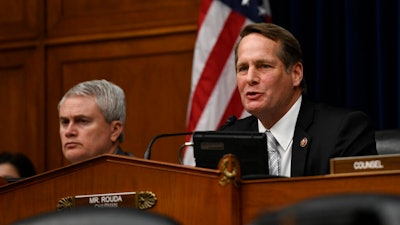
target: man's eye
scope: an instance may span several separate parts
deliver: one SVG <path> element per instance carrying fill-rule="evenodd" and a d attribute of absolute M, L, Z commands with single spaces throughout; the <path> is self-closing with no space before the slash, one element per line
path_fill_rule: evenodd
<path fill-rule="evenodd" d="M 261 67 L 264 68 L 270 68 L 271 66 L 267 64 L 262 64 Z"/>
<path fill-rule="evenodd" d="M 64 126 L 67 126 L 69 124 L 69 120 L 60 120 L 60 124 Z"/>
<path fill-rule="evenodd" d="M 240 72 L 245 71 L 249 68 L 246 66 L 240 66 L 239 68 L 238 66 L 237 72 Z"/>
<path fill-rule="evenodd" d="M 86 119 L 80 119 L 76 121 L 78 122 L 76 123 L 85 124 L 86 124 L 90 121 Z"/>

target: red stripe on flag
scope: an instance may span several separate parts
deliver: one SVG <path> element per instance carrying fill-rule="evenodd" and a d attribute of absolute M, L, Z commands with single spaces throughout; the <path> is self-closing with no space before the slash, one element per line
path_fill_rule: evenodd
<path fill-rule="evenodd" d="M 232 52 L 238 36 L 245 21 L 245 17 L 237 13 L 232 11 L 228 17 L 219 37 L 212 50 L 207 60 L 203 71 L 196 87 L 192 99 L 193 101 L 191 107 L 189 119 L 188 130 L 192 131 L 196 128 L 197 124 L 206 105 L 219 78 L 229 56 Z"/>
<path fill-rule="evenodd" d="M 201 4 L 198 18 L 198 27 L 201 27 L 204 20 L 204 19 L 208 13 L 210 7 L 214 0 L 203 0 Z"/>

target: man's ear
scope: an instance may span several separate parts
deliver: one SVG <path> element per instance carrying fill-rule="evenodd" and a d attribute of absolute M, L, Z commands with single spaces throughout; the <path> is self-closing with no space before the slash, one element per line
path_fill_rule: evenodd
<path fill-rule="evenodd" d="M 123 125 L 121 121 L 117 120 L 113 121 L 111 123 L 110 129 L 111 127 L 111 140 L 112 142 L 116 142 L 121 133 L 122 133 L 123 129 Z"/>
<path fill-rule="evenodd" d="M 302 63 L 298 62 L 293 66 L 291 74 L 293 82 L 293 86 L 300 86 L 300 84 L 303 78 L 303 67 Z"/>

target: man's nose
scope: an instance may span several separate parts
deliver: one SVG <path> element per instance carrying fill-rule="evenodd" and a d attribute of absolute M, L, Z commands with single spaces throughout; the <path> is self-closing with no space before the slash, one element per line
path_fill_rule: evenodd
<path fill-rule="evenodd" d="M 252 85 L 257 84 L 259 81 L 259 77 L 256 69 L 255 68 L 255 67 L 250 66 L 248 69 L 246 78 L 248 83 Z"/>
<path fill-rule="evenodd" d="M 65 132 L 65 136 L 69 137 L 73 136 L 77 136 L 76 135 L 77 132 L 75 127 L 73 123 L 69 123 L 67 127 L 66 125 Z"/>

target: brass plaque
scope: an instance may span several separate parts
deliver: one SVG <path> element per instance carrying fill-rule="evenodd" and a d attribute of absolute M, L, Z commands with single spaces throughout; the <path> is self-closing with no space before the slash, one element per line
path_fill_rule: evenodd
<path fill-rule="evenodd" d="M 132 207 L 137 208 L 142 210 L 146 209 L 151 208 L 156 204 L 157 198 L 155 194 L 146 190 L 145 192 L 128 192 L 112 193 L 100 194 L 84 195 L 70 196 L 60 199 L 57 204 L 57 209 L 61 210 L 65 208 L 69 208 L 78 206 L 97 207 L 107 208 L 124 207 Z"/>

